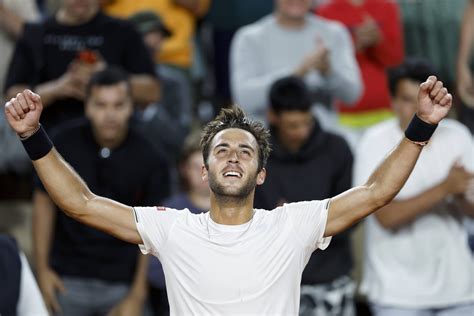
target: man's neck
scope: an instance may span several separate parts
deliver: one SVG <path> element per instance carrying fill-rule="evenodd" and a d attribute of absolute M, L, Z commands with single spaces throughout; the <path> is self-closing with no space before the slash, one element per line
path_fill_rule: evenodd
<path fill-rule="evenodd" d="M 100 138 L 97 133 L 93 130 L 94 138 L 98 145 L 103 148 L 114 149 L 118 147 L 124 142 L 126 137 L 128 133 L 128 129 L 125 129 L 122 133 L 113 139 L 106 139 Z"/>
<path fill-rule="evenodd" d="M 83 24 L 88 22 L 98 13 L 99 9 L 98 6 L 97 8 L 91 9 L 87 14 L 80 17 L 75 17 L 77 16 L 72 15 L 66 10 L 62 8 L 60 8 L 56 14 L 56 20 L 61 24 L 69 26 L 74 26 Z"/>
<path fill-rule="evenodd" d="M 206 210 L 210 209 L 210 196 L 208 192 L 204 193 L 203 193 L 196 191 L 191 191 L 188 193 L 188 197 L 193 205 L 202 210 Z"/>
<path fill-rule="evenodd" d="M 301 28 L 305 26 L 306 20 L 304 15 L 302 18 L 291 18 L 282 14 L 278 12 L 277 11 L 275 15 L 276 17 L 277 23 L 284 28 L 288 29 L 292 29 L 296 30 Z"/>
<path fill-rule="evenodd" d="M 210 216 L 213 221 L 219 224 L 232 225 L 238 225 L 246 223 L 252 219 L 253 215 L 253 194 L 251 194 L 246 198 L 242 199 L 240 198 L 218 197 L 211 193 L 211 200 Z"/>

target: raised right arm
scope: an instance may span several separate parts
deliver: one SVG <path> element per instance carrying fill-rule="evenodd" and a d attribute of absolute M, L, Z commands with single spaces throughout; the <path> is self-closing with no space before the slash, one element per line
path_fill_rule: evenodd
<path fill-rule="evenodd" d="M 54 148 L 50 149 L 46 147 L 47 153 L 43 153 L 39 158 L 33 161 L 33 166 L 53 201 L 69 216 L 89 226 L 96 228 L 127 242 L 138 244 L 143 243 L 137 230 L 131 207 L 106 198 L 95 195 L 89 189 L 86 184 L 73 169 Z M 43 107 L 41 101 L 40 96 L 26 89 L 5 105 L 6 118 L 13 129 L 22 137 L 38 137 L 40 132 L 32 133 L 38 129 L 40 115 Z M 40 149 L 37 148 L 39 152 L 45 151 L 44 142 Z"/>

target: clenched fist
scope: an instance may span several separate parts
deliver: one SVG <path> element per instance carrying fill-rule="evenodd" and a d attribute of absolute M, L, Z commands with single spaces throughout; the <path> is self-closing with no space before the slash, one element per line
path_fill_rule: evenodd
<path fill-rule="evenodd" d="M 15 98 L 13 98 L 5 104 L 5 115 L 9 124 L 16 133 L 22 137 L 26 137 L 30 135 L 38 129 L 40 117 L 43 107 L 40 96 L 27 89 L 22 92 L 17 94 Z"/>
<path fill-rule="evenodd" d="M 446 117 L 452 105 L 452 96 L 443 85 L 443 82 L 437 79 L 436 76 L 429 76 L 426 81 L 421 84 L 418 96 L 418 105 L 417 114 L 419 118 L 426 122 L 434 125 L 439 123 L 442 119 Z"/>

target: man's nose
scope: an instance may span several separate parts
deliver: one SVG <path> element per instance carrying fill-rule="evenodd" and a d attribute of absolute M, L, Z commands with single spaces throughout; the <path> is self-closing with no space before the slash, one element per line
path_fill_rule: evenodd
<path fill-rule="evenodd" d="M 229 155 L 228 161 L 231 162 L 238 162 L 239 160 L 239 159 L 237 151 L 231 151 Z"/>

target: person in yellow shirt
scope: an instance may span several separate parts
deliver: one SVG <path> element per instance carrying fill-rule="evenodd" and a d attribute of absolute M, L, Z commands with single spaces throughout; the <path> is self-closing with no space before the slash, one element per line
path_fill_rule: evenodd
<path fill-rule="evenodd" d="M 193 37 L 195 33 L 197 18 L 201 17 L 206 14 L 211 0 L 142 0 L 138 1 L 134 0 L 101 0 L 103 10 L 110 15 L 123 18 L 127 18 L 140 11 L 149 10 L 161 16 L 165 25 L 170 30 L 171 35 L 164 40 L 158 54 L 155 56 L 155 62 L 159 63 L 170 64 L 187 70 L 191 67 L 193 58 Z"/>

